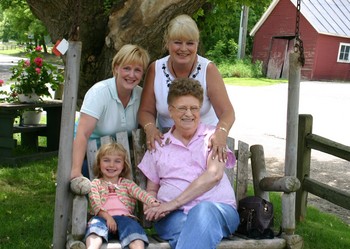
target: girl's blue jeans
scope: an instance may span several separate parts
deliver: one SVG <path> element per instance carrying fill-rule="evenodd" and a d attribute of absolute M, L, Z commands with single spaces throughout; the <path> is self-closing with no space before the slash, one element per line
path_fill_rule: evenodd
<path fill-rule="evenodd" d="M 239 225 L 239 216 L 237 210 L 232 206 L 227 204 L 204 201 L 192 208 L 186 216 L 181 209 L 172 212 L 168 215 L 155 223 L 155 228 L 159 236 L 163 239 L 168 241 L 172 249 L 215 249 L 222 239 L 234 233 Z"/>
<path fill-rule="evenodd" d="M 107 243 L 109 239 L 119 239 L 121 244 L 122 248 L 127 248 L 130 243 L 135 240 L 143 240 L 145 244 L 145 248 L 149 242 L 144 230 L 138 222 L 131 218 L 126 216 L 113 216 L 113 217 L 117 224 L 117 234 L 113 234 L 109 232 L 106 224 L 106 220 L 97 216 L 93 216 L 88 223 L 85 238 L 93 233 L 103 238 Z"/>

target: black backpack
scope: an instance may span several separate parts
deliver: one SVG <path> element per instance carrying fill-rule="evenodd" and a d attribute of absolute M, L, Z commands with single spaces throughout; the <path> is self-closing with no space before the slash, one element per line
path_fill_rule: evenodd
<path fill-rule="evenodd" d="M 271 239 L 275 237 L 274 230 L 273 231 L 274 223 L 274 217 L 273 204 L 259 197 L 255 196 L 250 196 L 239 200 L 238 211 L 240 218 L 240 224 L 237 230 L 237 232 L 246 236 L 249 238 L 258 239 Z"/>

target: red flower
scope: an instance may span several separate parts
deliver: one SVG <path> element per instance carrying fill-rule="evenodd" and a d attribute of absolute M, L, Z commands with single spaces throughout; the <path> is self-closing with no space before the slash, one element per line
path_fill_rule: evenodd
<path fill-rule="evenodd" d="M 0 85 L 1 87 L 4 83 L 4 80 L 0 79 Z"/>
<path fill-rule="evenodd" d="M 28 67 L 30 66 L 30 60 L 26 60 L 24 63 L 25 66 Z"/>
<path fill-rule="evenodd" d="M 42 49 L 42 47 L 41 46 L 37 46 L 35 49 L 35 51 L 41 51 Z"/>
<path fill-rule="evenodd" d="M 38 67 L 42 67 L 43 63 L 43 59 L 39 57 L 38 57 L 34 59 L 34 62 Z"/>
<path fill-rule="evenodd" d="M 35 72 L 36 70 L 37 74 L 40 74 L 41 73 L 41 69 L 39 68 L 35 68 Z"/>

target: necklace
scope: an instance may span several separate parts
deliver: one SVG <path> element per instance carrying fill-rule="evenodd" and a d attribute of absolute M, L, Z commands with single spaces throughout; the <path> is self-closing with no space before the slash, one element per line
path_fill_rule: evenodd
<path fill-rule="evenodd" d="M 167 71 L 166 63 L 163 63 L 162 66 L 163 73 L 166 78 L 166 83 L 168 87 L 169 87 L 171 83 L 174 79 L 171 79 L 170 76 L 169 68 Z M 195 79 L 199 73 L 201 69 L 201 64 L 199 63 L 197 63 L 195 74 L 194 72 L 191 77 Z M 188 78 L 190 77 L 195 64 L 195 61 L 192 66 L 191 71 L 189 73 Z M 174 75 L 177 79 L 177 76 L 172 64 L 171 62 L 171 66 L 174 73 Z"/>
<path fill-rule="evenodd" d="M 170 65 L 171 63 L 171 67 L 175 77 L 178 78 L 178 77 L 175 70 L 173 66 L 173 62 L 171 60 Z M 192 72 L 194 67 L 195 61 L 194 61 L 192 65 L 188 75 L 187 78 L 189 78 Z"/>

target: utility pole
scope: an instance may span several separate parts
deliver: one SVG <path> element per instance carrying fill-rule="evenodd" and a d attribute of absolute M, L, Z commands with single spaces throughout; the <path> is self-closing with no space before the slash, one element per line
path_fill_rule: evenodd
<path fill-rule="evenodd" d="M 238 51 L 237 58 L 239 59 L 243 59 L 245 56 L 246 41 L 247 31 L 248 19 L 249 7 L 247 6 L 242 6 L 241 16 L 240 23 L 239 37 L 238 46 Z"/>

